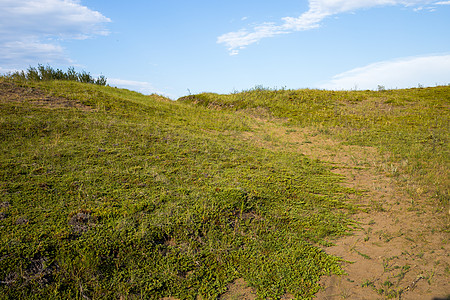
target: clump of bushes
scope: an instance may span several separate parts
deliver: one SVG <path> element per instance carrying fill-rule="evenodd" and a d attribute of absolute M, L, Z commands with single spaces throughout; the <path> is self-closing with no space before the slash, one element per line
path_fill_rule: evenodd
<path fill-rule="evenodd" d="M 50 65 L 45 66 L 40 64 L 36 67 L 29 67 L 26 71 L 18 71 L 11 73 L 5 76 L 14 79 L 23 80 L 38 81 L 61 80 L 77 81 L 77 82 L 97 84 L 98 85 L 105 86 L 107 82 L 106 76 L 102 75 L 95 79 L 87 71 L 77 72 L 75 71 L 74 67 L 69 67 L 66 73 L 59 69 L 53 69 Z"/>

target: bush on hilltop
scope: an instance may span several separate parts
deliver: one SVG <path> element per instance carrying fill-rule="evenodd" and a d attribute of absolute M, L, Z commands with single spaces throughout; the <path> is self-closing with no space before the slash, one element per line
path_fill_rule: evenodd
<path fill-rule="evenodd" d="M 93 78 L 87 71 L 77 72 L 75 71 L 74 67 L 69 67 L 66 73 L 59 69 L 53 69 L 50 65 L 45 66 L 40 64 L 36 67 L 30 67 L 26 71 L 18 71 L 4 75 L 12 79 L 35 81 L 63 80 L 75 81 L 85 83 L 90 83 L 105 86 L 107 82 L 106 76 L 100 75 L 97 79 Z"/>

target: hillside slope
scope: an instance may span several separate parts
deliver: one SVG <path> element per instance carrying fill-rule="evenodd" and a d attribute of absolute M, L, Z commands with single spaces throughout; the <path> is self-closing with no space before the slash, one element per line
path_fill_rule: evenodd
<path fill-rule="evenodd" d="M 300 297 L 308 298 L 316 292 L 321 274 L 341 273 L 337 258 L 328 255 L 312 243 L 325 243 L 327 236 L 344 234 L 351 223 L 348 217 L 352 207 L 342 201 L 351 190 L 337 185 L 340 179 L 321 163 L 296 154 L 270 151 L 242 143 L 242 136 L 251 130 L 252 120 L 232 113 L 214 111 L 161 100 L 127 91 L 72 82 L 51 81 L 36 83 L 24 82 L 20 85 L 2 81 L 1 122 L 1 182 L 2 204 L 0 264 L 1 292 L 7 298 L 38 298 L 53 295 L 63 298 L 148 297 L 157 299 L 164 296 L 213 298 L 225 292 L 227 284 L 241 277 L 254 286 L 261 297 L 276 297 L 289 292 Z"/>
<path fill-rule="evenodd" d="M 214 110 L 224 110 L 251 115 L 260 120 L 258 129 L 247 136 L 248 142 L 263 148 L 300 153 L 327 163 L 332 166 L 334 172 L 345 176 L 344 185 L 358 190 L 361 194 L 349 195 L 348 201 L 361 209 L 352 218 L 358 221 L 359 228 L 352 235 L 334 240 L 335 246 L 324 248 L 326 252 L 343 258 L 351 263 L 344 263 L 345 276 L 324 277 L 320 284 L 325 288 L 315 295 L 320 299 L 393 299 L 445 299 L 449 297 L 449 222 L 450 218 L 449 201 L 449 171 L 450 86 L 422 89 L 366 91 L 272 90 L 259 87 L 244 92 L 225 95 L 207 93 L 180 98 L 182 102 L 207 107 Z"/>
<path fill-rule="evenodd" d="M 370 167 L 368 161 L 376 161 L 379 173 L 387 173 L 404 192 L 414 192 L 412 207 L 428 217 L 432 203 L 439 226 L 432 227 L 438 237 L 448 237 L 448 153 L 449 87 L 429 89 L 376 93 L 361 92 L 285 91 L 254 90 L 232 95 L 201 94 L 173 102 L 156 95 L 146 96 L 125 90 L 66 81 L 16 82 L 0 79 L 0 194 L 0 291 L 3 298 L 151 298 L 206 299 L 236 297 L 250 286 L 246 298 L 312 298 L 318 292 L 323 275 L 342 274 L 341 259 L 327 253 L 331 242 L 359 227 L 361 210 L 376 213 L 388 209 L 383 199 L 364 200 L 366 187 L 349 185 L 346 170 L 358 170 Z M 429 278 L 429 285 L 444 282 L 448 277 L 449 260 L 447 256 L 442 258 Z M 402 285 L 378 291 L 369 284 L 365 288 L 380 296 L 414 295 Z M 344 151 L 356 157 L 363 145 L 369 154 L 356 165 L 354 161 L 329 159 Z M 437 242 L 439 247 L 448 247 L 442 239 Z M 424 295 L 443 296 L 435 294 L 419 289 Z M 243 286 L 230 295 L 239 282 Z"/>

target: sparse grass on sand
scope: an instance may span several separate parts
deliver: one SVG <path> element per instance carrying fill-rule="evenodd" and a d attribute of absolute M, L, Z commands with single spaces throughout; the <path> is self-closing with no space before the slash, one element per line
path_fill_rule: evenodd
<path fill-rule="evenodd" d="M 394 177 L 403 176 L 400 181 L 415 186 L 415 192 L 428 194 L 434 199 L 441 210 L 448 209 L 450 179 L 448 172 L 450 165 L 449 129 L 450 125 L 450 86 L 441 86 L 430 88 L 419 88 L 395 90 L 365 91 L 334 91 L 305 89 L 301 90 L 272 90 L 258 86 L 247 91 L 225 95 L 206 93 L 182 97 L 180 101 L 192 103 L 206 107 L 231 111 L 246 111 L 251 114 L 268 115 L 282 119 L 285 127 L 296 126 L 312 129 L 336 139 L 342 140 L 351 145 L 370 146 L 376 147 L 385 159 L 379 168 Z"/>

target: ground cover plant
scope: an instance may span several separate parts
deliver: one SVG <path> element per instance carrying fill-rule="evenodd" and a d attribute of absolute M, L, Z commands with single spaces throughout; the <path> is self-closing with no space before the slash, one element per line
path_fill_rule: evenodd
<path fill-rule="evenodd" d="M 356 191 L 339 185 L 341 177 L 331 172 L 329 166 L 296 153 L 263 149 L 244 142 L 242 137 L 252 130 L 253 118 L 167 100 L 160 96 L 146 96 L 125 90 L 70 81 L 36 81 L 5 77 L 0 81 L 0 146 L 1 150 L 0 189 L 0 283 L 1 297 L 6 299 L 61 298 L 158 298 L 170 296 L 182 299 L 215 298 L 224 293 L 228 284 L 241 277 L 255 288 L 260 298 L 278 298 L 287 293 L 299 298 L 311 298 L 319 288 L 318 281 L 323 274 L 342 273 L 338 258 L 325 253 L 320 246 L 328 244 L 327 238 L 346 234 L 353 223 L 349 217 L 355 208 L 345 201 L 346 195 Z"/>
<path fill-rule="evenodd" d="M 248 136 L 248 141 L 260 147 L 302 153 L 325 161 L 332 166 L 335 172 L 346 175 L 345 185 L 363 192 L 355 197 L 351 196 L 348 201 L 358 205 L 362 210 L 353 216 L 360 226 L 353 234 L 333 241 L 335 245 L 325 248 L 326 252 L 344 258 L 352 263 L 342 263 L 348 275 L 324 277 L 321 283 L 325 288 L 316 295 L 320 299 L 353 299 L 368 298 L 409 299 L 448 298 L 450 257 L 448 244 L 450 223 L 448 170 L 449 166 L 449 86 L 402 90 L 355 91 L 291 90 L 273 90 L 261 87 L 228 95 L 208 93 L 183 97 L 182 102 L 207 107 L 211 109 L 233 111 L 238 114 L 251 115 L 260 120 L 258 131 Z"/>
<path fill-rule="evenodd" d="M 274 90 L 260 86 L 252 89 L 227 95 L 208 93 L 183 97 L 180 101 L 217 109 L 224 109 L 234 111 L 246 111 L 263 110 L 278 118 L 283 118 L 285 126 L 296 126 L 312 128 L 335 138 L 346 141 L 347 144 L 377 147 L 385 157 L 384 170 L 394 176 L 409 175 L 422 186 L 418 192 L 426 192 L 433 197 L 441 210 L 448 209 L 450 179 L 448 175 L 450 164 L 449 142 L 450 114 L 450 86 L 441 86 L 430 88 L 419 88 L 396 90 L 379 89 L 378 91 L 334 91 L 305 89 L 299 90 Z"/>

